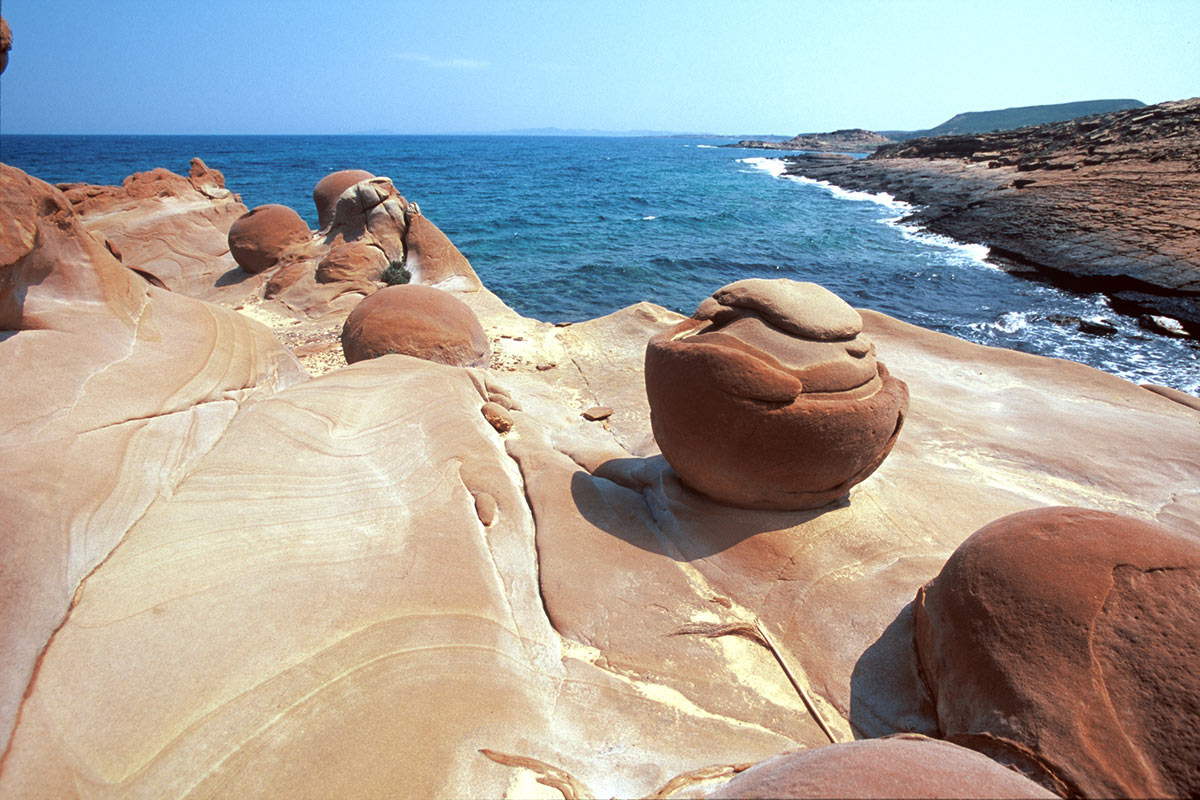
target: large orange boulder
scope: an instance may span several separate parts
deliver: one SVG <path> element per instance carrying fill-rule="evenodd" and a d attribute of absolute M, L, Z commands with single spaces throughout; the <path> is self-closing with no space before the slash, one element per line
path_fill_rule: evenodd
<path fill-rule="evenodd" d="M 702 304 L 693 317 L 652 338 L 646 350 L 645 374 L 654 436 L 665 457 L 684 484 L 722 502 L 743 507 L 786 510 L 816 508 L 840 499 L 878 467 L 896 442 L 908 404 L 907 387 L 876 361 L 872 343 L 863 336 L 861 315 L 838 297 L 816 284 L 781 280 L 748 279 L 725 286 Z"/>
<path fill-rule="evenodd" d="M 934 699 L 941 735 L 1018 767 L 1064 796 L 1200 796 L 1200 611 L 1200 541 L 1160 525 L 1117 514 L 1057 506 L 1008 515 L 980 529 L 960 545 L 937 576 L 918 592 L 915 608 L 915 641 L 922 675 Z"/>
<path fill-rule="evenodd" d="M 342 331 L 342 344 L 347 362 L 352 363 L 391 354 L 408 355 L 444 364 L 463 366 L 480 366 L 486 364 L 490 355 L 490 345 L 479 321 L 469 306 L 451 294 L 432 287 L 411 284 L 388 287 L 371 295 L 358 304 L 347 318 Z"/>
<path fill-rule="evenodd" d="M 324 229 L 332 222 L 338 199 L 344 191 L 362 181 L 376 177 L 372 173 L 357 169 L 349 169 L 331 173 L 317 183 L 313 191 L 313 200 L 318 213 L 319 228 Z"/>
<path fill-rule="evenodd" d="M 299 215 L 291 207 L 275 204 L 269 204 L 256 207 L 235 221 L 230 229 L 228 239 L 230 251 L 240 267 L 248 273 L 259 273 L 276 265 L 295 246 L 310 241 L 311 233 Z"/>
<path fill-rule="evenodd" d="M 1057 797 L 1032 781 L 969 749 L 945 742 L 916 736 L 898 736 L 881 739 L 865 740 L 785 753 L 760 763 L 743 772 L 709 797 L 714 798 L 1010 798 L 1052 798 Z"/>
<path fill-rule="evenodd" d="M 6 68 L 8 60 L 8 54 L 11 49 L 12 43 L 12 33 L 7 21 L 0 17 L 0 74 Z"/>

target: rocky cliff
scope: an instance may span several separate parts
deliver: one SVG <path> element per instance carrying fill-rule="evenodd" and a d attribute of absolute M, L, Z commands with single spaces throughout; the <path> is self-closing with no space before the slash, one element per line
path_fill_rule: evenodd
<path fill-rule="evenodd" d="M 709 329 L 679 357 L 748 394 L 738 407 L 769 415 L 779 381 L 820 403 L 823 381 L 875 366 L 875 352 L 908 387 L 904 426 L 885 462 L 831 504 L 804 510 L 747 509 L 716 501 L 682 484 L 654 441 L 643 370 L 650 338 L 696 325 L 646 302 L 588 322 L 558 327 L 517 315 L 479 282 L 465 257 L 385 178 L 368 177 L 343 189 L 325 227 L 299 242 L 264 225 L 257 243 L 277 243 L 262 273 L 228 266 L 229 250 L 168 266 L 151 282 L 157 250 L 138 234 L 140 257 L 115 258 L 95 222 L 135 199 L 120 195 L 79 208 L 66 193 L 0 165 L 0 367 L 7 401 L 0 410 L 0 664 L 0 794 L 6 797 L 201 796 L 699 796 L 725 784 L 737 796 L 921 793 L 926 796 L 1047 796 L 1012 767 L 1048 786 L 1194 793 L 1185 727 L 1199 692 L 1187 655 L 1200 589 L 1193 567 L 1200 542 L 1200 418 L 1195 408 L 1081 365 L 979 346 L 822 299 L 832 313 L 783 314 L 771 298 L 729 291 L 695 319 L 725 320 L 737 337 Z M 970 665 L 936 600 L 955 597 L 944 563 L 973 531 L 1003 515 L 1054 505 L 1088 506 L 1152 531 L 1165 545 L 1128 563 L 1167 574 L 1171 613 L 1139 639 L 1136 580 L 1104 608 L 1101 645 L 1151 652 L 1170 680 L 1168 704 L 1143 680 L 1151 737 L 1105 716 L 1091 689 L 1038 704 L 1030 725 L 1049 719 L 1064 734 L 1045 747 L 1022 738 L 1021 717 L 1005 720 L 1010 751 L 997 751 L 986 695 L 955 695 L 929 664 Z M 463 367 L 392 353 L 347 365 L 330 357 L 347 316 L 364 296 L 379 297 L 386 262 L 410 264 L 412 284 L 450 294 L 487 334 L 487 366 Z M 172 213 L 159 235 L 166 249 L 203 256 L 215 243 L 182 246 L 199 229 Z M 987 621 L 1010 660 L 1040 634 L 1002 616 Z M 1136 680 L 1126 655 L 1106 653 L 1087 683 Z M 1042 591 L 1025 573 L 989 572 L 995 594 Z M 1077 742 L 1069 722 L 1084 702 L 1108 739 Z M 1086 744 L 1094 783 L 1077 784 L 1063 756 Z M 916 658 L 913 600 L 929 581 L 920 662 Z M 1081 584 L 1081 632 L 1099 607 L 1091 584 Z M 809 333 L 780 340 L 760 314 Z M 201 218 L 225 201 L 213 197 L 190 212 Z"/>
<path fill-rule="evenodd" d="M 921 207 L 911 218 L 930 230 L 962 241 L 987 243 L 995 258 L 1010 269 L 1047 276 L 1083 291 L 1101 291 L 1112 297 L 1116 310 L 1169 316 L 1181 321 L 1193 335 L 1200 334 L 1200 138 L 1200 102 L 1199 98 L 992 134 L 916 139 L 882 147 L 866 160 L 798 156 L 789 160 L 788 173 L 826 181 L 850 189 L 886 192 Z"/>

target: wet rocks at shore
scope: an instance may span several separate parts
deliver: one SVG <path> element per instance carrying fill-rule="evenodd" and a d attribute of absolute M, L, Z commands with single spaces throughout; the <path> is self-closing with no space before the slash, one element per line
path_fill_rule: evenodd
<path fill-rule="evenodd" d="M 889 193 L 920 208 L 910 219 L 931 231 L 963 241 L 987 243 L 994 259 L 1012 271 L 1045 276 L 1082 291 L 1101 291 L 1110 296 L 1117 310 L 1136 315 L 1150 313 L 1179 319 L 1193 336 L 1200 333 L 1200 232 L 1196 227 L 1200 181 L 1195 165 L 1200 157 L 1200 98 L 999 133 L 917 139 L 885 146 L 863 161 L 827 155 L 789 157 L 787 173 L 827 181 L 847 189 Z"/>

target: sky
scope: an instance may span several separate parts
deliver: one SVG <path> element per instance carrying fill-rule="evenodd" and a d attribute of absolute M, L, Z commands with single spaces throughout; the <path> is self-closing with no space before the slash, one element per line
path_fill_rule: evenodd
<path fill-rule="evenodd" d="M 13 51 L 0 83 L 0 133 L 120 133 L 227 134 L 396 132 L 417 134 L 502 131 L 542 127 L 784 135 L 849 127 L 899 131 L 931 127 L 962 111 L 1107 98 L 1132 98 L 1151 103 L 1200 95 L 1200 0 L 1079 1 L 783 0 L 540 2 L 521 0 L 358 0 L 354 3 L 298 0 L 158 0 L 3 0 L 0 11 L 13 28 Z"/>

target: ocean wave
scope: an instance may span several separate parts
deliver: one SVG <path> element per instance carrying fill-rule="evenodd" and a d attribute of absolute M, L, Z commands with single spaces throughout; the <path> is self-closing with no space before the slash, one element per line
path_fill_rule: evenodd
<path fill-rule="evenodd" d="M 897 199 L 888 192 L 872 192 L 848 190 L 824 180 L 818 180 L 802 176 L 787 175 L 787 179 L 798 183 L 815 185 L 827 190 L 836 198 L 852 201 L 871 202 L 900 212 L 909 213 L 914 211 L 916 207 L 909 203 Z"/>
<path fill-rule="evenodd" d="M 694 146 L 698 149 L 719 149 L 717 146 L 701 144 Z"/>
<path fill-rule="evenodd" d="M 782 177 L 786 168 L 786 164 L 782 159 L 761 157 L 748 157 L 750 158 L 737 159 L 737 163 L 746 164 L 756 169 L 766 171 L 774 177 Z"/>
<path fill-rule="evenodd" d="M 649 215 L 647 216 L 643 216 L 642 219 L 644 221 L 648 221 L 656 219 L 658 217 L 655 215 Z"/>
<path fill-rule="evenodd" d="M 963 257 L 969 261 L 992 270 L 1003 271 L 997 266 L 987 261 L 991 249 L 983 243 L 964 243 L 947 236 L 926 231 L 918 225 L 902 222 L 903 216 L 882 220 L 890 226 L 899 230 L 905 240 L 949 250 L 954 255 Z"/>

